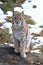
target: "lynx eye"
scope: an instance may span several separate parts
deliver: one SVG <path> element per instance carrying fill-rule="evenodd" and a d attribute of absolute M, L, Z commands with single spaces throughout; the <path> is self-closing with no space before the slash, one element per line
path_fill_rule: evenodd
<path fill-rule="evenodd" d="M 20 19 L 21 21 L 21 18 Z"/>
<path fill-rule="evenodd" d="M 16 19 L 16 18 L 15 17 L 15 19 Z"/>

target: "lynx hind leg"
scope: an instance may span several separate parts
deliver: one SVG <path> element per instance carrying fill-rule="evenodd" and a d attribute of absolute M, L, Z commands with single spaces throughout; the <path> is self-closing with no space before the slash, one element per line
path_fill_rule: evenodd
<path fill-rule="evenodd" d="M 34 45 L 31 41 L 30 46 L 30 53 L 33 48 Z"/>
<path fill-rule="evenodd" d="M 14 39 L 14 44 L 15 52 L 19 52 L 20 45 L 19 41 L 15 38 Z"/>

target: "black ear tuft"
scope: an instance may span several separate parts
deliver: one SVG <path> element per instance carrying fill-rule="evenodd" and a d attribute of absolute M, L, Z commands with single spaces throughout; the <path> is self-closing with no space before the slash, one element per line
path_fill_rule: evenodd
<path fill-rule="evenodd" d="M 22 11 L 21 13 L 22 17 L 24 15 L 24 11 Z"/>
<path fill-rule="evenodd" d="M 15 12 L 13 7 L 13 17 L 16 13 L 16 10 Z"/>
<path fill-rule="evenodd" d="M 13 16 L 16 15 L 17 12 L 15 11 L 13 11 Z"/>

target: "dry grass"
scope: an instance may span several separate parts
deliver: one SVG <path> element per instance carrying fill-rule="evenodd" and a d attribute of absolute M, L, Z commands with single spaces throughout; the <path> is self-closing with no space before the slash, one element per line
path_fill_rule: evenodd
<path fill-rule="evenodd" d="M 36 33 L 32 33 L 31 35 L 33 35 L 35 37 L 40 36 L 40 35 Z"/>
<path fill-rule="evenodd" d="M 12 22 L 12 17 L 8 16 L 5 20 L 8 22 Z"/>
<path fill-rule="evenodd" d="M 41 35 L 43 38 L 43 29 L 40 33 L 40 37 Z"/>
<path fill-rule="evenodd" d="M 40 25 L 42 26 L 38 26 L 41 28 L 43 28 L 43 25 Z"/>
<path fill-rule="evenodd" d="M 40 46 L 39 47 L 40 50 L 43 54 L 43 45 L 42 45 Z"/>
<path fill-rule="evenodd" d="M 31 16 L 24 15 L 24 18 L 27 24 L 31 24 L 34 25 L 35 23 L 35 22 L 32 18 L 31 20 Z"/>

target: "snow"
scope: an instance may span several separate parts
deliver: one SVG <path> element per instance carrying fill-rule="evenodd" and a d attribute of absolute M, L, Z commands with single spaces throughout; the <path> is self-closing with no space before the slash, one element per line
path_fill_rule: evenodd
<path fill-rule="evenodd" d="M 15 45 L 10 43 L 9 46 L 11 47 L 15 47 L 13 46 Z"/>
<path fill-rule="evenodd" d="M 8 45 L 8 43 L 3 43 L 6 45 Z"/>
<path fill-rule="evenodd" d="M 15 11 L 19 11 L 20 12 L 24 11 L 24 14 L 28 15 L 32 17 L 32 19 L 37 23 L 35 26 L 40 26 L 40 25 L 43 25 L 43 0 L 33 0 L 29 3 L 28 1 L 30 0 L 27 0 L 21 5 L 22 6 L 22 8 L 21 7 L 16 7 L 14 8 Z M 33 5 L 36 5 L 37 6 L 37 8 L 32 8 Z M 23 9 L 22 9 L 23 8 Z"/>
<path fill-rule="evenodd" d="M 41 32 L 42 28 L 36 27 L 32 27 L 30 30 L 31 33 L 35 33 L 39 34 Z"/>
<path fill-rule="evenodd" d="M 38 39 L 32 39 L 32 41 L 37 43 L 38 42 L 40 43 L 38 44 L 43 44 L 43 37 L 41 36 L 37 36 L 39 37 L 34 37 Z"/>
<path fill-rule="evenodd" d="M 0 23 L 5 22 L 7 21 L 1 18 L 0 19 Z"/>
<path fill-rule="evenodd" d="M 0 27 L 0 28 L 4 29 L 5 28 L 9 28 L 9 33 L 12 33 L 12 29 L 11 28 L 12 24 L 7 22 L 6 22 L 5 18 L 7 18 L 7 16 L 12 16 L 12 12 L 10 11 L 7 12 L 7 14 L 4 14 L 4 13 L 0 7 L 0 23 L 4 23 L 3 26 Z"/>
<path fill-rule="evenodd" d="M 37 37 L 37 40 L 41 40 L 39 41 L 42 42 L 43 42 L 43 37 L 39 36 L 41 37 Z M 42 44 L 43 44 L 43 43 L 42 43 Z"/>
<path fill-rule="evenodd" d="M 22 12 L 24 10 L 20 7 L 16 7 L 15 6 L 14 11 Z"/>
<path fill-rule="evenodd" d="M 2 4 L 4 3 L 0 1 L 0 4 Z"/>
<path fill-rule="evenodd" d="M 3 15 L 4 13 L 2 9 L 0 7 L 0 15 Z"/>
<path fill-rule="evenodd" d="M 40 50 L 32 50 L 31 53 L 41 53 Z"/>
<path fill-rule="evenodd" d="M 2 14 L 1 16 L 0 14 L 0 19 L 4 19 L 8 16 L 6 14 Z"/>
<path fill-rule="evenodd" d="M 6 14 L 7 12 L 7 16 L 12 16 L 12 11 L 7 11 Z"/>
<path fill-rule="evenodd" d="M 33 1 L 29 3 L 27 0 L 22 4 L 23 10 L 24 8 L 24 13 L 32 17 L 32 20 L 33 18 L 38 25 L 43 25 L 43 0 L 31 0 Z M 33 5 L 36 5 L 38 7 L 36 8 L 32 8 Z"/>
<path fill-rule="evenodd" d="M 37 48 L 42 45 L 43 45 L 43 37 L 39 36 L 35 38 L 38 38 L 36 40 L 32 39 L 32 42 L 35 44 L 33 48 Z"/>
<path fill-rule="evenodd" d="M 8 22 L 4 23 L 3 27 L 4 25 L 4 28 L 9 28 L 9 33 L 12 33 L 12 29 L 11 28 L 12 24 L 9 22 L 10 23 L 6 23 Z"/>
<path fill-rule="evenodd" d="M 11 27 L 11 23 L 6 23 L 8 22 L 4 23 L 4 27 L 8 27 L 7 28 Z"/>
<path fill-rule="evenodd" d="M 32 47 L 34 48 L 37 48 L 42 45 L 41 43 L 40 44 L 36 44 Z"/>
<path fill-rule="evenodd" d="M 3 43 L 6 45 L 12 47 L 14 47 L 14 44 L 8 43 Z"/>

